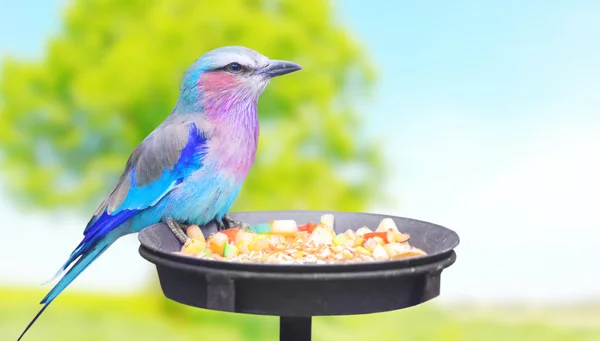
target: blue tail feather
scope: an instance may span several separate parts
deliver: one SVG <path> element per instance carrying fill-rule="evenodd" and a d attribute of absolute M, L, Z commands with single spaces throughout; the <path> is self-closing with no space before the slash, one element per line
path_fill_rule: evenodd
<path fill-rule="evenodd" d="M 94 219 L 83 239 L 73 251 L 65 263 L 60 268 L 54 276 L 49 280 L 42 284 L 47 284 L 53 281 L 61 275 L 74 261 L 88 250 L 94 245 L 94 240 L 99 239 L 98 236 L 102 237 L 112 230 L 114 228 L 120 225 L 139 212 L 139 210 L 123 210 L 113 216 L 109 215 L 106 211 L 96 219 Z"/>
<path fill-rule="evenodd" d="M 100 246 L 100 244 L 90 252 L 84 255 L 77 261 L 73 267 L 68 270 L 66 274 L 44 298 L 40 303 L 45 305 L 40 310 L 30 322 L 20 336 L 17 341 L 20 341 L 21 339 L 41 315 L 52 301 L 82 272 L 110 246 L 110 244 Z"/>
<path fill-rule="evenodd" d="M 62 274 L 72 263 L 76 262 L 40 302 L 43 306 L 27 326 L 21 335 L 18 340 L 20 340 L 56 297 L 116 240 L 115 236 L 110 236 L 109 233 L 140 211 L 137 210 L 124 210 L 111 216 L 106 211 L 93 222 L 83 239 L 70 255 L 68 259 L 50 282 Z"/>

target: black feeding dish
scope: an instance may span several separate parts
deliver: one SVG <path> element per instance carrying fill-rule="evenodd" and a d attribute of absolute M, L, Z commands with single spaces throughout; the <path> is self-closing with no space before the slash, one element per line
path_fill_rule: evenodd
<path fill-rule="evenodd" d="M 293 219 L 299 224 L 309 222 L 318 222 L 322 214 L 333 213 L 335 220 L 335 229 L 337 233 L 366 226 L 375 229 L 384 218 L 392 218 L 401 232 L 411 234 L 410 244 L 425 251 L 426 256 L 396 260 L 358 263 L 289 265 L 254 263 L 238 263 L 203 259 L 173 254 L 183 247 L 165 224 L 152 225 L 139 233 L 140 253 L 144 258 L 156 265 L 161 286 L 165 296 L 180 303 L 195 307 L 228 312 L 281 316 L 281 340 L 310 340 L 310 316 L 363 314 L 396 310 L 420 304 L 439 295 L 441 271 L 455 262 L 456 255 L 453 249 L 459 244 L 459 237 L 454 231 L 435 224 L 406 218 L 375 214 L 321 211 L 261 211 L 232 213 L 233 218 L 248 224 L 266 223 L 272 220 Z M 207 236 L 217 231 L 216 223 L 200 227 Z"/>

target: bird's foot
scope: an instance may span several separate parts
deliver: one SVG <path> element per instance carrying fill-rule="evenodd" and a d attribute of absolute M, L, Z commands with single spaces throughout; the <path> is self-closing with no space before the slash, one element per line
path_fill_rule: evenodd
<path fill-rule="evenodd" d="M 172 219 L 168 218 L 164 218 L 163 221 L 170 229 L 177 239 L 184 244 L 188 241 L 189 237 L 188 238 L 184 231 L 185 230 L 185 226 Z"/>
<path fill-rule="evenodd" d="M 222 231 L 226 229 L 226 228 L 223 221 L 215 218 L 215 222 L 217 226 L 217 230 L 220 231 Z"/>
<path fill-rule="evenodd" d="M 226 213 L 223 217 L 222 222 L 227 225 L 231 228 L 236 227 L 240 227 L 240 228 L 244 226 L 242 222 L 234 219 L 229 215 L 227 214 Z"/>

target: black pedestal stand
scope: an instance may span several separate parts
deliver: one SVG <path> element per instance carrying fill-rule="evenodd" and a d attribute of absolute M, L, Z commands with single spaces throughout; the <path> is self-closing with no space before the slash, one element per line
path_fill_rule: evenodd
<path fill-rule="evenodd" d="M 280 317 L 280 336 L 279 341 L 311 341 L 312 321 L 312 317 Z"/>

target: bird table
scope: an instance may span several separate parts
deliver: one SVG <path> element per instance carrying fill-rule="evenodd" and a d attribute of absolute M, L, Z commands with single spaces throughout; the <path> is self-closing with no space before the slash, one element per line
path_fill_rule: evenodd
<path fill-rule="evenodd" d="M 182 245 L 165 224 L 156 224 L 148 227 L 139 233 L 140 255 L 156 266 L 162 290 L 166 297 L 177 302 L 194 307 L 229 312 L 276 316 L 280 317 L 280 341 L 311 341 L 313 316 L 349 315 L 391 311 L 414 306 L 435 298 L 440 294 L 441 272 L 456 261 L 455 247 L 459 244 L 459 237 L 454 231 L 438 225 L 413 219 L 365 213 L 309 211 L 260 211 L 231 214 L 236 219 L 251 224 L 280 219 L 293 219 L 297 221 L 316 221 L 324 213 L 334 213 L 338 231 L 376 225 L 384 218 L 392 218 L 402 231 L 411 235 L 411 244 L 425 251 L 426 256 L 387 261 L 357 263 L 289 265 L 254 263 L 238 263 L 181 256 L 173 253 L 180 250 Z M 218 230 L 216 226 L 208 225 L 201 227 L 206 235 Z"/>

